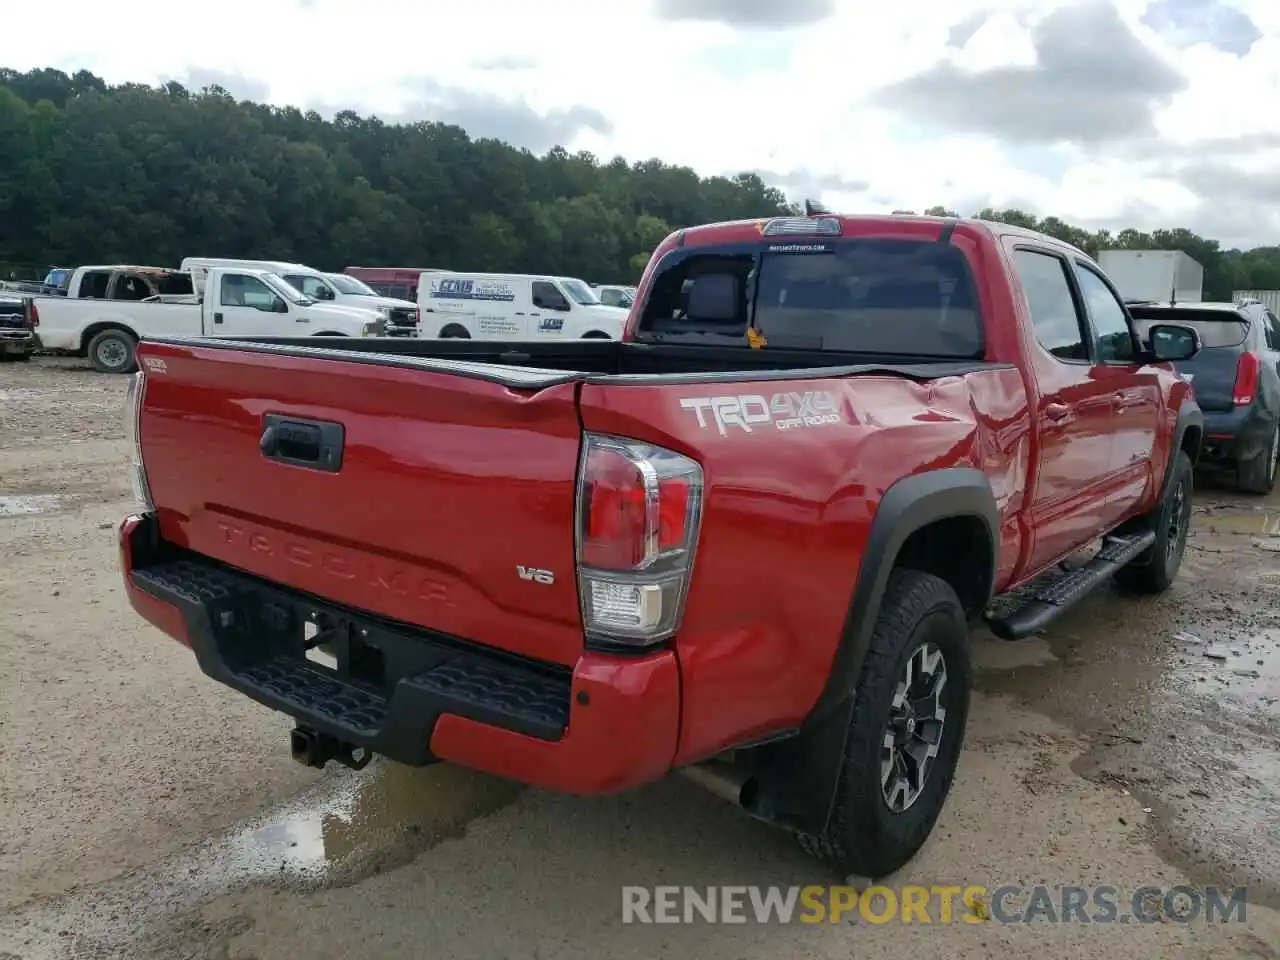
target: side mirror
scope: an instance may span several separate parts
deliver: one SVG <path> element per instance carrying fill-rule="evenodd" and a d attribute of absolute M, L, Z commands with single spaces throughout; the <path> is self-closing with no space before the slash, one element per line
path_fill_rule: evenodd
<path fill-rule="evenodd" d="M 288 305 L 281 297 L 275 297 L 272 302 L 270 312 L 280 314 L 287 314 L 289 311 Z"/>
<path fill-rule="evenodd" d="M 336 299 L 336 295 L 333 290 L 326 286 L 321 285 L 317 287 L 317 299 L 328 301 Z"/>
<path fill-rule="evenodd" d="M 1202 344 L 1198 332 L 1193 328 L 1177 324 L 1156 324 L 1149 327 L 1148 334 L 1151 355 L 1156 362 L 1171 362 L 1182 361 L 1192 358 L 1201 350 Z"/>

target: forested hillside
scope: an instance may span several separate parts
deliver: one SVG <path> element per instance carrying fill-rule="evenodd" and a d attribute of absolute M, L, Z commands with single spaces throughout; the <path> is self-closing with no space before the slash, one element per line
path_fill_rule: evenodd
<path fill-rule="evenodd" d="M 636 278 L 654 245 L 672 228 L 699 222 L 771 214 L 787 209 L 786 197 L 754 174 L 709 178 L 655 159 L 630 164 L 556 149 L 542 158 L 493 140 L 471 140 L 461 128 L 435 123 L 392 125 L 344 111 L 329 121 L 312 112 L 237 101 L 219 88 L 191 92 L 181 86 L 109 85 L 91 73 L 42 69 L 24 73 L 0 69 L 0 262 L 8 272 L 93 261 L 176 264 L 186 255 L 266 257 L 337 269 L 355 263 L 569 274 L 600 282 Z M 1227 296 L 1235 288 L 1280 288 L 1280 246 L 1233 252 L 1183 229 L 1094 233 L 1017 211 L 986 211 L 983 216 L 1031 225 L 1095 252 L 1102 246 L 1183 248 L 1206 267 L 1206 296 Z"/>

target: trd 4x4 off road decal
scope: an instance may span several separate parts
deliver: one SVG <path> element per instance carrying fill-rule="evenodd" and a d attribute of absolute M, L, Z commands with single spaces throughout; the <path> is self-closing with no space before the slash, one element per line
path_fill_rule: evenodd
<path fill-rule="evenodd" d="M 694 413 L 701 428 L 706 429 L 713 424 L 722 436 L 727 435 L 729 427 L 736 427 L 750 434 L 758 427 L 766 429 L 771 425 L 778 430 L 820 426 L 842 422 L 838 402 L 832 394 L 824 391 L 812 391 L 801 393 L 776 393 L 771 396 L 757 395 L 681 398 L 681 407 Z"/>

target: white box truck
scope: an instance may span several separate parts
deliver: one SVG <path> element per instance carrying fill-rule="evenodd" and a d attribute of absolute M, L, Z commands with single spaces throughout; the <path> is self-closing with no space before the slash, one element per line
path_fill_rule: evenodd
<path fill-rule="evenodd" d="M 1200 302 L 1202 298 L 1204 269 L 1202 265 L 1181 250 L 1139 250 L 1113 249 L 1100 251 L 1098 261 L 1124 299 L 1137 301 L 1188 302 Z"/>

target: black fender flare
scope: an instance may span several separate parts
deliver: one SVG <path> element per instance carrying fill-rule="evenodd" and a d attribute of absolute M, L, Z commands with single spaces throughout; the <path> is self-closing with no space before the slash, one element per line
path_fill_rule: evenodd
<path fill-rule="evenodd" d="M 938 520 L 969 516 L 981 519 L 987 531 L 992 568 L 987 583 L 994 584 L 998 560 L 999 512 L 988 477 L 978 469 L 957 466 L 913 475 L 895 482 L 880 500 L 866 541 L 843 632 L 822 693 L 795 736 L 761 746 L 753 763 L 758 786 L 759 816 L 793 829 L 819 835 L 825 831 L 834 806 L 854 704 L 854 695 L 889 576 L 902 547 L 913 533 Z"/>
<path fill-rule="evenodd" d="M 1183 444 L 1186 433 L 1191 429 L 1199 430 L 1199 442 L 1196 449 L 1196 455 L 1192 456 L 1193 466 L 1197 459 L 1199 451 L 1203 444 L 1205 419 L 1202 411 L 1193 396 L 1187 395 L 1178 409 L 1172 440 L 1172 444 L 1164 470 L 1159 503 L 1163 501 L 1171 480 L 1178 452 L 1183 449 Z"/>

